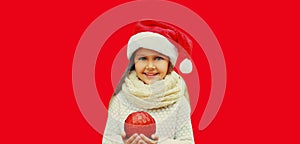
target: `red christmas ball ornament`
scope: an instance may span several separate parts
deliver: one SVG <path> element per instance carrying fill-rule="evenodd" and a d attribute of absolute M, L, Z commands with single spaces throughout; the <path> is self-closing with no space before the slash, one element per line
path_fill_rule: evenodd
<path fill-rule="evenodd" d="M 156 131 L 156 124 L 154 119 L 149 113 L 141 111 L 137 111 L 139 112 L 134 112 L 129 115 L 128 116 L 125 121 L 124 125 L 124 129 L 128 138 L 134 134 L 135 133 L 139 134 L 143 134 L 148 137 L 151 138 L 151 135 L 155 133 Z"/>

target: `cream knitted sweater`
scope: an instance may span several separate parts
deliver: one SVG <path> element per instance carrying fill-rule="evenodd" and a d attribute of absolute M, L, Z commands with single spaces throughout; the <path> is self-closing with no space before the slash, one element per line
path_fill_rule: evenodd
<path fill-rule="evenodd" d="M 190 117 L 190 111 L 191 113 L 190 105 L 187 99 L 182 94 L 177 102 L 164 108 L 157 109 L 153 110 L 142 109 L 134 107 L 125 97 L 121 92 L 117 95 L 112 97 L 109 107 L 108 113 L 108 117 L 104 133 L 103 140 L 103 144 L 121 144 L 123 143 L 121 135 L 124 131 L 124 122 L 128 115 L 133 112 L 139 111 L 143 111 L 147 112 L 155 119 L 156 123 L 156 134 L 159 138 L 158 144 L 193 144 L 194 142 L 193 134 L 192 129 Z"/>

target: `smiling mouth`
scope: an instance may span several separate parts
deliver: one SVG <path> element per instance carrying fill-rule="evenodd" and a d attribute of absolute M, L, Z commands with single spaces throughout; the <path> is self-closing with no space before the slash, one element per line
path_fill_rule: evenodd
<path fill-rule="evenodd" d="M 145 76 L 150 79 L 156 78 L 158 75 L 158 73 L 144 73 Z"/>

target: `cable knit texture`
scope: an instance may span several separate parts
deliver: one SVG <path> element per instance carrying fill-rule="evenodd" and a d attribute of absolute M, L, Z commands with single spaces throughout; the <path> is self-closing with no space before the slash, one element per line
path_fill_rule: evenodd
<path fill-rule="evenodd" d="M 179 75 L 174 72 L 171 74 L 166 76 L 164 80 L 161 80 L 149 85 L 145 84 L 137 78 L 135 73 L 130 73 L 130 74 L 123 85 L 122 89 L 117 95 L 112 97 L 109 105 L 108 116 L 103 138 L 103 144 L 123 144 L 121 134 L 124 133 L 124 122 L 128 115 L 137 111 L 144 111 L 149 113 L 156 121 L 156 134 L 159 138 L 159 144 L 193 144 L 194 140 L 193 135 L 190 117 L 190 107 L 188 99 L 184 96 L 186 89 L 184 81 Z"/>
<path fill-rule="evenodd" d="M 135 71 L 132 71 L 129 75 L 125 80 L 125 82 L 122 86 L 122 90 L 124 94 L 124 95 L 132 104 L 133 105 L 139 108 L 150 109 L 165 107 L 174 103 L 178 100 L 181 89 L 181 78 L 177 73 L 173 71 L 171 74 L 167 75 L 166 76 L 163 80 L 159 80 L 154 82 L 150 84 L 145 84 L 140 80 L 138 78 Z"/>

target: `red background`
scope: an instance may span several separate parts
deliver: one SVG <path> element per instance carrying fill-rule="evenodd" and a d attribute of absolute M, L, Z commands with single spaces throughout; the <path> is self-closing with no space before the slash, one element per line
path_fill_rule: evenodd
<path fill-rule="evenodd" d="M 200 132 L 197 128 L 201 113 L 193 114 L 193 123 L 196 142 L 205 144 L 230 143 L 300 143 L 300 139 L 297 133 L 300 129 L 299 106 L 299 52 L 296 50 L 300 48 L 299 42 L 299 5 L 294 1 L 288 0 L 280 2 L 255 0 L 245 2 L 236 0 L 232 1 L 191 1 L 175 0 L 180 4 L 184 5 L 194 11 L 204 19 L 212 29 L 219 41 L 225 57 L 227 68 L 227 86 L 225 98 L 217 116 L 208 128 Z M 1 2 L 0 6 L 1 20 L 1 51 L 0 55 L 1 73 L 1 99 L 0 103 L 1 111 L 1 130 L 0 143 L 71 143 L 92 144 L 101 143 L 101 136 L 89 125 L 81 114 L 76 103 L 72 87 L 72 60 L 78 41 L 89 24 L 104 12 L 126 1 L 91 0 L 79 1 L 56 1 L 43 2 L 37 1 L 21 1 Z M 197 109 L 202 110 L 205 105 L 201 105 Z"/>

